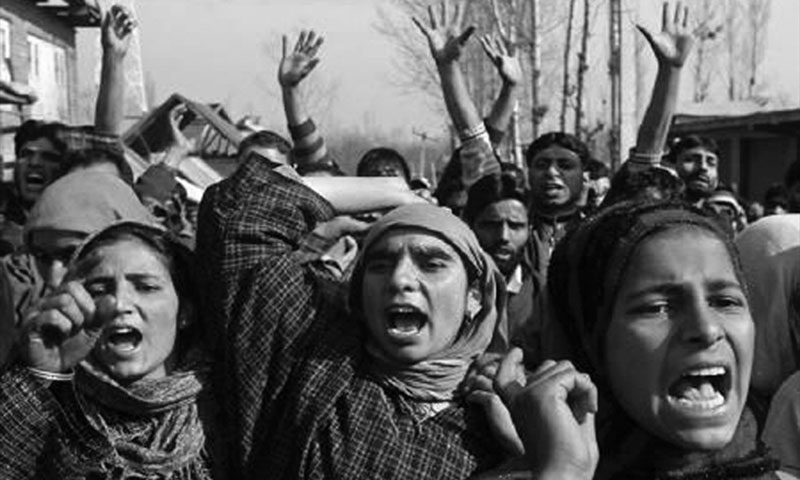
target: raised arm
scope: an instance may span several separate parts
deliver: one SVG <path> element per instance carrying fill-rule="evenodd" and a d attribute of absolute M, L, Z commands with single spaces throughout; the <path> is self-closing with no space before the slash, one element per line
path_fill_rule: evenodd
<path fill-rule="evenodd" d="M 505 39 L 495 38 L 485 35 L 480 39 L 483 50 L 492 62 L 502 80 L 502 84 L 500 92 L 485 123 L 493 144 L 499 144 L 503 134 L 507 131 L 513 114 L 518 88 L 522 81 L 523 71 L 513 45 L 507 45 Z"/>
<path fill-rule="evenodd" d="M 453 8 L 450 1 L 446 0 L 441 3 L 439 16 L 435 13 L 433 7 L 428 7 L 429 25 L 425 24 L 417 18 L 412 19 L 425 36 L 439 73 L 444 98 L 447 110 L 461 141 L 462 146 L 458 160 L 461 164 L 463 186 L 467 188 L 485 175 L 499 170 L 499 164 L 495 158 L 485 126 L 469 94 L 464 77 L 458 62 L 467 41 L 476 29 L 472 25 L 461 31 L 464 10 L 459 2 Z"/>
<path fill-rule="evenodd" d="M 429 20 L 428 25 L 414 17 L 413 21 L 425 36 L 439 73 L 444 98 L 448 114 L 463 141 L 465 136 L 470 137 L 475 129 L 482 128 L 482 120 L 468 92 L 465 80 L 458 61 L 463 52 L 464 46 L 475 30 L 475 26 L 470 26 L 462 31 L 461 27 L 464 12 L 460 3 L 456 2 L 453 8 L 451 0 L 446 0 L 441 3 L 439 16 L 432 6 L 428 6 Z"/>
<path fill-rule="evenodd" d="M 327 155 L 326 147 L 322 138 L 307 111 L 301 97 L 300 86 L 302 82 L 320 61 L 317 54 L 324 40 L 313 31 L 301 31 L 293 49 L 289 52 L 288 39 L 284 34 L 282 38 L 282 56 L 278 72 L 278 80 L 281 87 L 284 109 L 289 129 L 294 145 L 293 153 L 295 162 L 299 165 L 309 165 L 321 160 Z"/>
<path fill-rule="evenodd" d="M 125 93 L 124 60 L 127 53 L 136 22 L 131 13 L 125 7 L 114 4 L 104 17 L 101 34 L 102 53 L 100 86 L 96 105 L 95 118 L 95 126 L 100 131 L 118 135 L 122 133 L 122 124 L 124 115 Z"/>
<path fill-rule="evenodd" d="M 630 160 L 633 166 L 659 165 L 673 115 L 676 107 L 679 90 L 681 71 L 693 45 L 693 37 L 687 31 L 688 9 L 678 4 L 675 9 L 674 15 L 670 15 L 669 6 L 665 1 L 662 13 L 662 28 L 660 32 L 653 32 L 640 25 L 636 26 L 645 37 L 654 53 L 658 62 L 658 69 L 652 95 L 638 132 L 636 145 L 632 152 Z"/>
<path fill-rule="evenodd" d="M 232 414 L 227 420 L 235 442 L 234 461 L 236 465 L 249 465 L 251 447 L 257 428 L 274 428 L 276 408 L 281 406 L 281 395 L 305 346 L 314 341 L 326 326 L 324 321 L 316 321 L 322 315 L 336 315 L 335 301 L 328 301 L 321 286 L 326 280 L 333 280 L 323 265 L 303 262 L 297 252 L 301 243 L 319 224 L 332 218 L 337 199 L 330 203 L 303 184 L 290 167 L 284 166 L 274 171 L 268 161 L 251 155 L 232 176 L 207 190 L 200 206 L 197 251 L 201 263 L 202 287 L 212 293 L 202 311 L 216 330 L 213 335 L 224 344 L 221 366 L 224 370 L 222 390 L 231 393 L 225 397 L 224 411 Z M 364 201 L 377 201 L 365 193 L 361 195 Z"/>

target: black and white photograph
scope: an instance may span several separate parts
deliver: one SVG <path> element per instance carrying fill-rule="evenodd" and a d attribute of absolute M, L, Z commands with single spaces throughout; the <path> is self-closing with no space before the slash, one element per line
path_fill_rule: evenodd
<path fill-rule="evenodd" d="M 800 480 L 800 1 L 788 0 L 0 0 L 0 480 L 423 480 Z"/>

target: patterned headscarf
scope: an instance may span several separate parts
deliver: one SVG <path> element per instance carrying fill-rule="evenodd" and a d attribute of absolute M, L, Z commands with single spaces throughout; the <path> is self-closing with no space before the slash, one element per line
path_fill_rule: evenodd
<path fill-rule="evenodd" d="M 110 376 L 102 365 L 92 356 L 81 362 L 75 372 L 75 391 L 81 405 L 83 414 L 90 425 L 107 440 L 115 452 L 115 467 L 124 472 L 120 477 L 175 478 L 211 478 L 204 457 L 206 453 L 207 430 L 214 427 L 202 418 L 201 404 L 208 405 L 213 399 L 210 392 L 209 365 L 199 325 L 193 323 L 180 332 L 172 351 L 176 364 L 168 376 L 156 379 L 142 379 L 123 385 Z M 80 277 L 82 266 L 81 261 L 106 242 L 127 236 L 138 238 L 146 245 L 154 245 L 163 239 L 164 248 L 170 252 L 170 274 L 181 302 L 196 301 L 197 295 L 193 281 L 194 254 L 162 227 L 153 224 L 123 221 L 102 229 L 86 239 L 73 256 L 69 277 Z"/>
<path fill-rule="evenodd" d="M 402 364 L 391 359 L 372 341 L 368 342 L 367 351 L 372 361 L 372 368 L 381 383 L 402 393 L 410 398 L 422 401 L 445 401 L 453 398 L 457 385 L 463 380 L 470 363 L 492 345 L 492 349 L 502 350 L 507 344 L 507 327 L 505 319 L 505 289 L 502 276 L 492 260 L 481 248 L 474 234 L 464 222 L 446 209 L 428 204 L 416 204 L 398 208 L 379 219 L 369 231 L 354 270 L 351 285 L 350 306 L 352 311 L 360 311 L 365 258 L 372 246 L 388 232 L 399 229 L 415 229 L 443 240 L 455 249 L 461 257 L 467 270 L 468 277 L 477 283 L 480 293 L 480 311 L 470 319 L 452 319 L 458 322 L 464 322 L 457 337 L 449 347 L 425 361 L 412 365 Z"/>

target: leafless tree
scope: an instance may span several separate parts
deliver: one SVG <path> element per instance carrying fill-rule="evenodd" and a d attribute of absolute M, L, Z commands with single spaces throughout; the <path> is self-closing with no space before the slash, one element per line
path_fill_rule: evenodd
<path fill-rule="evenodd" d="M 720 3 L 715 0 L 703 0 L 694 5 L 699 5 L 693 15 L 697 23 L 695 28 L 696 46 L 696 58 L 693 70 L 694 82 L 694 89 L 693 98 L 696 103 L 706 101 L 709 96 L 712 80 L 712 74 L 715 67 L 719 44 L 718 40 L 724 25 L 718 20 Z"/>
<path fill-rule="evenodd" d="M 746 21 L 748 29 L 747 34 L 748 58 L 747 72 L 748 83 L 747 90 L 749 98 L 755 98 L 760 66 L 764 59 L 766 47 L 766 29 L 768 24 L 771 8 L 771 0 L 748 0 L 746 3 Z"/>
<path fill-rule="evenodd" d="M 569 0 L 569 11 L 567 19 L 566 39 L 563 51 L 563 63 L 561 107 L 560 116 L 560 131 L 566 131 L 566 121 L 568 101 L 572 91 L 572 87 L 570 83 L 570 60 L 572 40 L 573 20 L 576 0 Z"/>
<path fill-rule="evenodd" d="M 581 48 L 578 55 L 575 110 L 575 124 L 574 131 L 576 135 L 582 136 L 582 128 L 584 112 L 583 109 L 583 99 L 585 75 L 588 69 L 588 39 L 590 35 L 590 0 L 584 0 L 583 5 L 583 21 L 581 33 Z"/>

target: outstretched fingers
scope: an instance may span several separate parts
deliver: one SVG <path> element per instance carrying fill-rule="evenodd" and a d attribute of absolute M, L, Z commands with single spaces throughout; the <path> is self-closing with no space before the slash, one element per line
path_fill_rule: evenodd
<path fill-rule="evenodd" d="M 438 27 L 438 21 L 437 19 L 432 5 L 429 5 L 427 11 L 428 9 L 428 12 L 430 24 L 431 29 L 436 30 Z"/>
<path fill-rule="evenodd" d="M 412 21 L 426 38 L 430 38 L 430 31 L 427 26 L 415 17 L 412 17 Z"/>
<path fill-rule="evenodd" d="M 485 35 L 480 38 L 480 43 L 484 51 L 493 63 L 497 62 L 499 55 L 493 44 L 490 39 L 489 35 Z"/>
<path fill-rule="evenodd" d="M 679 3 L 678 1 L 675 8 L 673 21 L 673 25 L 677 26 L 681 25 L 681 21 L 680 16 L 682 10 L 680 1 Z"/>
<path fill-rule="evenodd" d="M 304 47 L 305 42 L 308 35 L 308 31 L 302 30 L 299 35 L 294 48 L 294 53 L 301 53 Z"/>

